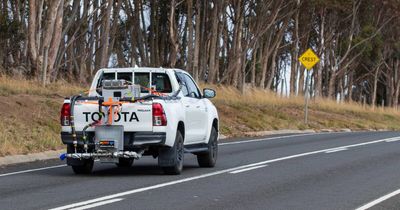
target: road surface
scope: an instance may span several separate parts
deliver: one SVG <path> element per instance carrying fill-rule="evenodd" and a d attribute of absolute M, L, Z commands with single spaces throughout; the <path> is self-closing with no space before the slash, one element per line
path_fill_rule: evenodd
<path fill-rule="evenodd" d="M 163 175 L 161 170 L 157 166 L 157 161 L 149 156 L 135 162 L 134 167 L 125 169 L 108 164 L 95 164 L 93 175 L 74 175 L 71 169 L 58 160 L 10 166 L 0 168 L 0 209 L 130 209 L 358 209 L 400 209 L 400 132 L 355 132 L 353 133 L 335 133 L 303 134 L 269 137 L 254 139 L 238 139 L 221 141 L 217 166 L 213 168 L 199 168 L 194 155 L 186 154 L 183 174 L 178 176 Z"/>

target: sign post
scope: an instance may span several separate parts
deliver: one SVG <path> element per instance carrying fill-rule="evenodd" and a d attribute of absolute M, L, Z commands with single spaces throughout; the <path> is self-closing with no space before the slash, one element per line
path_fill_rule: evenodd
<path fill-rule="evenodd" d="M 305 90 L 305 109 L 304 107 L 305 116 L 304 120 L 305 124 L 308 124 L 308 109 L 310 94 L 309 88 L 310 72 L 313 67 L 320 61 L 319 57 L 317 56 L 311 48 L 310 48 L 302 54 L 299 58 L 299 60 L 303 66 L 307 69 L 306 81 Z"/>

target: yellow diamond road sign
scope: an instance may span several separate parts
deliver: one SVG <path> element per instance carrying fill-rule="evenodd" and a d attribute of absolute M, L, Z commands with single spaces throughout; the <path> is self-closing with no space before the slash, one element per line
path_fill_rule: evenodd
<path fill-rule="evenodd" d="M 299 61 L 304 65 L 306 69 L 310 70 L 316 64 L 320 61 L 319 57 L 315 54 L 311 48 L 310 48 L 299 57 Z"/>

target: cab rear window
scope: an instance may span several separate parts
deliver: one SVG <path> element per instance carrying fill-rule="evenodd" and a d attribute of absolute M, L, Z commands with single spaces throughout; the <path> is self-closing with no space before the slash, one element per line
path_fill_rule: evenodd
<path fill-rule="evenodd" d="M 128 72 L 119 72 L 121 73 L 115 72 L 111 72 L 113 73 L 103 73 L 103 74 L 99 79 L 97 87 L 101 88 L 103 79 L 104 80 L 114 80 L 115 78 L 120 79 L 122 79 L 134 84 L 142 86 L 141 87 L 141 93 L 149 93 L 150 84 L 150 73 L 144 72 L 135 73 L 134 76 L 134 81 L 132 81 L 132 77 L 133 77 L 132 73 Z M 172 88 L 170 80 L 167 74 L 163 73 L 151 73 L 151 87 L 152 89 L 162 93 L 170 93 L 172 92 Z"/>

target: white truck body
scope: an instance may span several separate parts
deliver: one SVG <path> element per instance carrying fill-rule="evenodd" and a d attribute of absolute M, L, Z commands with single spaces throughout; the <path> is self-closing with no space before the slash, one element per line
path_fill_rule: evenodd
<path fill-rule="evenodd" d="M 144 78 L 148 80 L 149 87 L 142 87 L 140 95 L 141 97 L 149 94 L 149 90 L 156 89 L 161 86 L 167 91 L 162 94 L 165 96 L 171 96 L 177 93 L 176 98 L 172 99 L 155 98 L 150 100 L 137 101 L 133 103 L 124 103 L 119 107 L 119 111 L 113 115 L 112 125 L 118 125 L 123 126 L 125 145 L 127 148 L 132 147 L 138 148 L 142 147 L 148 149 L 148 147 L 173 147 L 175 143 L 178 130 L 183 136 L 185 149 L 189 151 L 196 151 L 196 144 L 200 147 L 208 144 L 213 127 L 217 132 L 218 137 L 218 114 L 216 108 L 209 99 L 203 96 L 198 86 L 187 72 L 179 69 L 151 68 L 135 68 L 118 68 L 102 69 L 97 72 L 93 79 L 88 96 L 91 97 L 102 97 L 98 90 L 102 81 L 105 77 L 115 79 L 119 79 L 123 77 L 133 83 L 136 81 Z M 95 103 L 90 103 L 90 100 L 77 100 L 73 109 L 73 116 L 75 129 L 78 137 L 78 146 L 83 143 L 79 141 L 81 133 L 87 125 L 99 120 L 106 121 L 100 117 L 105 115 L 100 113 L 99 105 Z M 155 103 L 161 104 L 167 120 L 166 126 L 155 126 L 154 123 L 152 105 Z M 61 135 L 64 144 L 71 145 L 73 142 L 71 126 L 63 125 Z M 94 133 L 95 127 L 88 127 L 86 133 Z M 64 103 L 69 104 L 71 99 L 66 99 Z M 182 125 L 184 129 L 182 132 Z"/>

